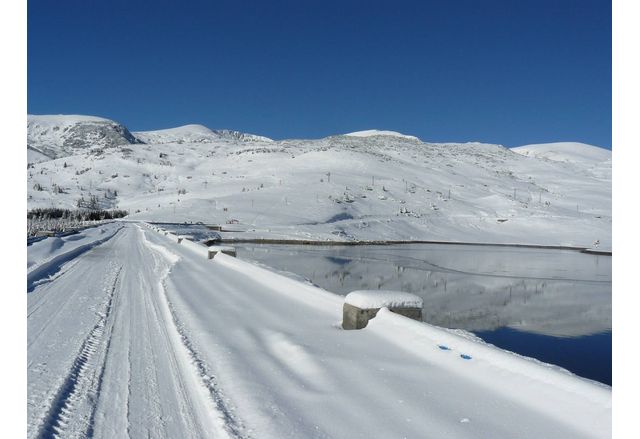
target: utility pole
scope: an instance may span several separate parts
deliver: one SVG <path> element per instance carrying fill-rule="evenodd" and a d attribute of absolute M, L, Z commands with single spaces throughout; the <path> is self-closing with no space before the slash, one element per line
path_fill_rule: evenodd
<path fill-rule="evenodd" d="M 331 172 L 329 172 L 325 175 L 327 175 L 328 183 L 330 183 L 330 180 Z"/>
<path fill-rule="evenodd" d="M 372 176 L 372 177 L 372 186 L 376 185 L 375 184 L 374 181 L 375 183 L 374 176 Z"/>

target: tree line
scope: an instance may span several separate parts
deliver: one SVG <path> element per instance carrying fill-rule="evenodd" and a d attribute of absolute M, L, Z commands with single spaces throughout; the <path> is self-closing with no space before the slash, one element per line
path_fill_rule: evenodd
<path fill-rule="evenodd" d="M 94 210 L 73 210 L 57 208 L 35 208 L 27 212 L 27 219 L 37 220 L 60 219 L 66 219 L 72 221 L 90 221 L 107 220 L 125 217 L 130 213 L 126 210 L 113 209 L 111 210 L 104 210 L 100 209 Z"/>

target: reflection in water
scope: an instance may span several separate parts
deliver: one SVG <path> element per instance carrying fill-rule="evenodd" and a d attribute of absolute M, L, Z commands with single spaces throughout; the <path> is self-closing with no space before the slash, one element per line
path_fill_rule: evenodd
<path fill-rule="evenodd" d="M 436 325 L 473 331 L 488 331 L 503 327 L 558 337 L 577 337 L 609 331 L 611 327 L 611 257 L 588 255 L 574 251 L 453 245 L 423 245 L 334 247 L 265 245 L 237 246 L 239 257 L 255 260 L 278 269 L 292 272 L 307 278 L 315 284 L 332 292 L 343 294 L 359 289 L 383 289 L 410 292 L 421 296 L 424 301 L 423 320 Z"/>

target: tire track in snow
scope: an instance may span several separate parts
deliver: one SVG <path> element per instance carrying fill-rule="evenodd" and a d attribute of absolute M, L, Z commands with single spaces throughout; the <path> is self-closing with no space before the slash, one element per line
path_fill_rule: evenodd
<path fill-rule="evenodd" d="M 157 328 L 160 335 L 159 339 L 163 341 L 160 352 L 167 360 L 172 371 L 176 386 L 176 394 L 180 396 L 177 400 L 179 405 L 179 411 L 183 414 L 182 419 L 188 427 L 185 432 L 185 437 L 187 437 L 187 432 L 195 432 L 199 420 L 196 407 L 198 403 L 197 399 L 189 391 L 189 386 L 182 373 L 184 365 L 180 363 L 179 356 L 174 345 L 171 340 L 170 328 L 167 327 L 162 311 L 158 307 L 158 303 L 153 299 L 144 294 L 143 300 L 145 308 L 152 317 L 153 321 L 147 320 L 148 333 L 152 333 L 151 327 L 153 323 L 157 324 Z M 157 355 L 153 345 L 149 347 L 154 358 Z M 157 383 L 160 379 L 156 374 L 155 380 Z M 162 436 L 167 436 L 166 431 Z"/>
<path fill-rule="evenodd" d="M 184 326 L 177 318 L 174 310 L 170 302 L 166 297 L 166 286 L 163 279 L 162 286 L 165 301 L 173 324 L 180 338 L 182 344 L 186 350 L 200 380 L 207 390 L 218 412 L 221 416 L 224 423 L 224 427 L 228 432 L 232 438 L 245 439 L 250 439 L 249 435 L 243 433 L 244 427 L 241 422 L 237 419 L 232 409 L 228 404 L 220 387 L 215 376 L 208 371 L 206 364 L 198 355 L 194 346 L 185 333 Z"/>
<path fill-rule="evenodd" d="M 170 267 L 162 273 L 159 283 L 161 291 L 159 305 L 164 309 L 159 311 L 165 315 L 168 326 L 166 329 L 174 333 L 190 364 L 185 365 L 188 370 L 185 372 L 193 374 L 195 379 L 205 392 L 208 397 L 209 402 L 213 404 L 212 408 L 222 423 L 222 428 L 228 437 L 238 439 L 248 439 L 252 437 L 244 432 L 244 425 L 238 420 L 226 399 L 215 376 L 209 372 L 205 362 L 199 357 L 195 347 L 186 334 L 183 323 L 179 321 L 167 295 L 166 279 L 170 271 Z M 163 246 L 150 242 L 143 233 L 143 241 L 147 246 L 169 262 L 172 267 L 180 258 L 172 252 Z"/>
<path fill-rule="evenodd" d="M 68 374 L 56 394 L 43 422 L 38 429 L 37 439 L 80 437 L 90 437 L 88 433 L 92 430 L 92 424 L 96 405 L 101 387 L 104 364 L 99 365 L 100 372 L 96 381 L 91 373 L 95 369 L 91 364 L 100 350 L 100 345 L 104 343 L 108 320 L 111 314 L 117 284 L 122 267 L 118 267 L 116 274 L 103 310 L 99 315 L 100 317 L 82 344 L 79 352 Z M 81 401 L 83 396 L 87 397 L 90 407 L 90 413 L 87 419 L 77 419 L 79 415 L 73 411 L 75 407 Z M 81 431 L 67 431 L 68 427 L 76 421 L 80 421 Z M 110 343 L 106 342 L 106 350 Z"/>

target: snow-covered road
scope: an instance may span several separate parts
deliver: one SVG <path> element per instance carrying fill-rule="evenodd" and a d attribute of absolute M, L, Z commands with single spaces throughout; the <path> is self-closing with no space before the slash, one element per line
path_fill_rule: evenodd
<path fill-rule="evenodd" d="M 109 241 L 91 250 L 71 263 L 58 278 L 28 296 L 28 355 L 29 437 L 124 437 L 205 437 L 216 431 L 224 438 L 224 430 L 215 421 L 215 408 L 201 387 L 188 355 L 172 322 L 159 281 L 168 271 L 170 264 L 163 256 L 148 248 L 138 227 L 129 226 Z"/>
<path fill-rule="evenodd" d="M 382 312 L 362 331 L 343 331 L 340 325 L 343 298 L 219 253 L 212 262 L 190 247 L 170 240 L 146 225 L 130 223 L 112 237 L 64 264 L 50 282 L 36 282 L 28 297 L 28 437 L 233 438 L 370 437 L 520 437 L 610 437 L 611 422 L 611 389 L 431 326 Z"/>

